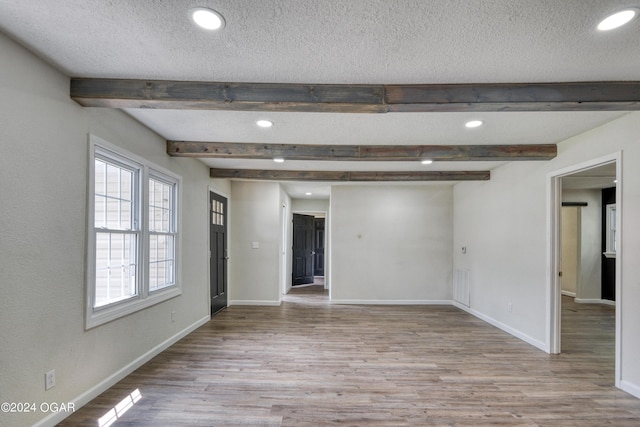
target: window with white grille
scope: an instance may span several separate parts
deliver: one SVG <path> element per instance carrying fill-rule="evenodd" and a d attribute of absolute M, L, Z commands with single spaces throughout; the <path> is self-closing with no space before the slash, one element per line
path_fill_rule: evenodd
<path fill-rule="evenodd" d="M 92 135 L 90 139 L 89 214 L 87 285 L 87 306 L 86 327 L 90 328 L 147 307 L 180 294 L 178 261 L 179 251 L 179 191 L 181 183 L 180 177 L 120 148 Z"/>
<path fill-rule="evenodd" d="M 139 239 L 140 234 L 138 213 L 139 195 L 137 189 L 139 182 L 140 166 L 120 158 L 113 153 L 104 153 L 99 149 L 95 154 L 94 167 L 95 187 L 94 198 L 95 279 L 94 307 L 99 307 L 134 297 L 138 294 L 139 275 L 138 271 Z"/>
<path fill-rule="evenodd" d="M 175 281 L 175 250 L 176 228 L 175 196 L 177 183 L 166 176 L 162 176 L 157 171 L 152 171 L 153 177 L 148 180 L 149 192 L 149 290 L 153 291 L 173 285 Z"/>

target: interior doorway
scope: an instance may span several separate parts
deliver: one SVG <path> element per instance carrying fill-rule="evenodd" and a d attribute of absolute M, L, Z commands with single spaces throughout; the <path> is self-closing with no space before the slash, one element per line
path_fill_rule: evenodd
<path fill-rule="evenodd" d="M 330 264 L 329 260 L 330 248 L 330 224 L 328 212 L 320 210 L 293 210 L 289 219 L 289 223 L 291 227 L 291 240 L 289 244 L 291 261 L 289 265 L 289 276 L 290 284 L 288 288 L 284 288 L 283 294 L 287 295 L 293 288 L 299 288 L 307 286 L 315 286 L 330 292 L 329 278 L 330 274 Z"/>
<path fill-rule="evenodd" d="M 607 237 L 601 237 L 604 231 L 602 211 L 604 187 L 612 189 L 617 198 L 617 209 L 612 213 L 614 223 L 617 227 L 615 241 L 616 257 L 620 258 L 622 248 L 621 241 L 621 153 L 611 155 L 549 174 L 550 218 L 549 318 L 550 332 L 549 336 L 550 352 L 555 354 L 563 352 L 565 345 L 567 351 L 579 351 L 581 343 L 575 339 L 580 336 L 592 338 L 598 334 L 602 334 L 602 330 L 596 330 L 591 320 L 596 316 L 600 325 L 610 323 L 608 339 L 611 344 L 610 349 L 598 348 L 605 362 L 615 365 L 612 381 L 620 388 L 620 328 L 621 308 L 602 291 L 602 259 L 606 256 L 600 243 Z M 621 295 L 620 266 L 618 261 L 613 269 L 618 273 L 615 279 L 615 295 Z M 577 235 L 571 237 L 571 231 L 562 227 L 573 229 Z M 562 238 L 573 240 L 568 245 Z M 567 324 L 563 325 L 563 317 Z"/>

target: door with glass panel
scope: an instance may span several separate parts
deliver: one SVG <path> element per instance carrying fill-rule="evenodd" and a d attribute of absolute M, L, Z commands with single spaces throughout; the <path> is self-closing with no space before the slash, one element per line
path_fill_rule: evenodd
<path fill-rule="evenodd" d="M 214 314 L 227 306 L 227 240 L 226 236 L 227 230 L 227 199 L 210 191 L 209 201 L 210 219 L 210 283 L 211 305 L 211 313 Z"/>

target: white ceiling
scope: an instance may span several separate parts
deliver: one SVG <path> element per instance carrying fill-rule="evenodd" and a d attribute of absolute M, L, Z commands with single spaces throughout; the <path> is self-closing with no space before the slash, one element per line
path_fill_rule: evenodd
<path fill-rule="evenodd" d="M 616 185 L 616 162 L 592 168 L 569 175 L 562 178 L 562 186 L 563 190 L 601 189 L 615 187 Z"/>
<path fill-rule="evenodd" d="M 600 34 L 594 26 L 610 13 L 629 6 L 640 6 L 640 0 L 342 0 L 179 0 L 0 0 L 0 29 L 71 77 L 91 77 L 220 81 L 226 82 L 371 84 L 494 83 L 640 80 L 640 18 L 623 28 Z M 555 143 L 621 116 L 625 112 L 585 112 L 419 113 L 359 114 L 149 110 L 128 110 L 128 113 L 167 139 L 230 142 L 260 142 L 302 144 L 502 144 Z M 332 170 L 425 170 L 421 164 L 392 162 L 287 162 L 279 166 L 270 161 L 204 160 L 210 166 L 230 168 Z M 221 32 L 208 32 L 195 27 L 188 17 L 188 9 L 198 6 L 212 7 L 223 15 L 227 25 Z M 494 168 L 498 162 L 446 162 L 429 166 L 430 170 L 474 170 Z M 465 129 L 462 123 L 471 118 L 480 118 L 487 124 L 479 129 Z M 294 197 L 304 196 L 305 186 L 301 183 L 286 186 Z M 257 118 L 268 118 L 276 123 L 270 130 L 255 127 Z M 328 195 L 328 187 L 314 185 L 314 194 Z"/>

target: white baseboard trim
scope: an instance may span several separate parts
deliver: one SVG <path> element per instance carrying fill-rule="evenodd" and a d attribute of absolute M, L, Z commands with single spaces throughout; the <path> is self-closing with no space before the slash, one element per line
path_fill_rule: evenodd
<path fill-rule="evenodd" d="M 575 298 L 577 293 L 573 292 L 562 290 L 561 293 L 562 295 Z"/>
<path fill-rule="evenodd" d="M 478 318 L 516 337 L 541 350 L 547 353 L 551 352 L 549 346 L 543 342 L 533 338 L 507 325 L 481 313 L 469 307 L 463 305 L 454 301 L 453 305 L 458 308 L 469 313 Z"/>
<path fill-rule="evenodd" d="M 577 303 L 584 304 L 601 304 L 615 306 L 616 302 L 614 301 L 602 299 L 589 299 L 575 298 L 575 302 Z"/>
<path fill-rule="evenodd" d="M 76 410 L 79 409 L 120 381 L 156 356 L 210 320 L 212 316 L 208 315 L 189 326 L 148 351 L 133 361 L 74 399 L 72 401 Z M 31 427 L 53 427 L 72 414 L 65 412 L 53 413 L 36 423 Z"/>
<path fill-rule="evenodd" d="M 600 304 L 602 300 L 600 299 L 589 299 L 579 298 L 575 298 L 575 302 L 577 303 L 584 304 Z"/>
<path fill-rule="evenodd" d="M 228 303 L 229 306 L 235 305 L 238 306 L 280 306 L 282 301 L 274 300 L 230 300 Z"/>
<path fill-rule="evenodd" d="M 382 300 L 360 299 L 331 299 L 330 302 L 332 304 L 355 305 L 452 305 L 453 302 L 450 300 Z"/>
<path fill-rule="evenodd" d="M 640 399 L 640 386 L 632 383 L 628 381 L 622 380 L 620 383 L 620 388 L 624 391 L 639 399 Z"/>

